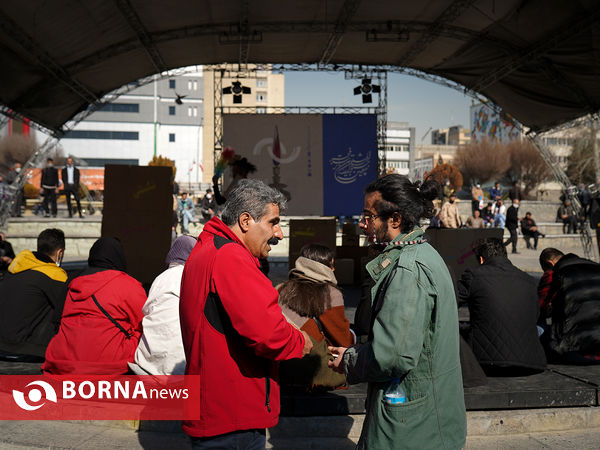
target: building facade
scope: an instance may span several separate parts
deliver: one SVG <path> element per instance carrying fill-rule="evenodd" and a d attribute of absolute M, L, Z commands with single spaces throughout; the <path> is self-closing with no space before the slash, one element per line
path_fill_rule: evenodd
<path fill-rule="evenodd" d="M 386 148 L 385 152 L 386 160 L 386 173 L 396 173 L 409 176 L 410 172 L 410 154 L 411 150 L 414 145 L 415 127 L 409 127 L 407 122 L 393 122 L 389 121 L 387 125 L 386 140 Z"/>

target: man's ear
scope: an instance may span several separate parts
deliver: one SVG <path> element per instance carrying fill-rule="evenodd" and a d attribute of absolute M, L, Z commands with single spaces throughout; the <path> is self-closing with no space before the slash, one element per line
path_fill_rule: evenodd
<path fill-rule="evenodd" d="M 391 219 L 392 219 L 391 224 L 392 228 L 397 229 L 401 228 L 402 222 L 402 218 L 400 214 L 396 212 L 392 214 Z"/>
<path fill-rule="evenodd" d="M 480 265 L 482 265 L 484 262 L 485 261 L 483 257 L 481 256 L 478 257 Z"/>
<path fill-rule="evenodd" d="M 254 220 L 250 214 L 246 212 L 243 212 L 238 218 L 238 225 L 242 232 L 247 232 L 252 221 Z"/>

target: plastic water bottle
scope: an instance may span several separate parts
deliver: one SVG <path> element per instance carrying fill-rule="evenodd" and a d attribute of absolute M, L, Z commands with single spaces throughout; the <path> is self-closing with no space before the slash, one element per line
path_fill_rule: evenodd
<path fill-rule="evenodd" d="M 386 403 L 391 405 L 405 403 L 406 401 L 406 395 L 404 390 L 401 385 L 401 378 L 397 378 L 392 381 L 391 385 L 387 389 L 384 394 L 384 400 Z"/>

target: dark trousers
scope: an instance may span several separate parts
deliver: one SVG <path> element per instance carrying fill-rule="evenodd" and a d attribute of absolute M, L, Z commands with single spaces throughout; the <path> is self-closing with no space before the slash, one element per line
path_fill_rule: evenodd
<path fill-rule="evenodd" d="M 510 235 L 509 239 L 508 239 L 503 243 L 506 247 L 509 243 L 512 244 L 512 252 L 514 253 L 516 252 L 518 236 L 517 233 L 517 229 L 508 228 Z"/>
<path fill-rule="evenodd" d="M 534 242 L 533 248 L 537 250 L 539 236 L 542 234 L 537 231 L 529 233 L 523 233 L 523 236 L 526 242 L 527 248 L 532 248 L 531 246 L 530 239 L 533 238 Z"/>
<path fill-rule="evenodd" d="M 74 184 L 66 184 L 64 190 L 67 202 L 68 211 L 69 213 L 69 217 L 73 216 L 72 215 L 71 193 L 75 199 L 78 212 L 81 217 L 81 210 L 80 199 L 78 189 Z"/>
<path fill-rule="evenodd" d="M 24 192 L 23 190 L 19 190 L 16 195 L 13 205 L 11 215 L 14 216 L 21 217 L 22 215 L 22 207 L 24 203 Z"/>
<path fill-rule="evenodd" d="M 44 188 L 44 192 L 43 209 L 47 215 L 51 214 L 55 217 L 57 214 L 57 206 L 56 189 L 50 189 Z"/>
<path fill-rule="evenodd" d="M 567 218 L 563 219 L 562 218 L 563 226 L 563 234 L 567 234 L 576 233 L 577 225 L 577 220 L 575 216 L 568 216 Z"/>
<path fill-rule="evenodd" d="M 217 450 L 229 449 L 234 450 L 264 450 L 266 447 L 266 433 L 264 429 L 253 429 L 251 430 L 242 430 L 215 436 L 207 437 L 190 437 L 193 449 L 196 450 L 202 449 Z"/>

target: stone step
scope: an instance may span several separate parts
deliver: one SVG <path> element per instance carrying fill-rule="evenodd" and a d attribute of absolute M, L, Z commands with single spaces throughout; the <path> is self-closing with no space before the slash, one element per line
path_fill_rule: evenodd
<path fill-rule="evenodd" d="M 531 212 L 534 219 L 538 222 L 554 222 L 556 218 L 556 214 L 561 202 L 531 201 L 525 200 L 520 203 L 519 210 L 519 214 L 524 216 L 526 212 Z M 471 203 L 469 200 L 457 200 L 458 206 L 459 214 L 466 219 L 468 217 L 472 214 Z M 508 209 L 511 204 L 510 200 L 504 202 Z"/>

